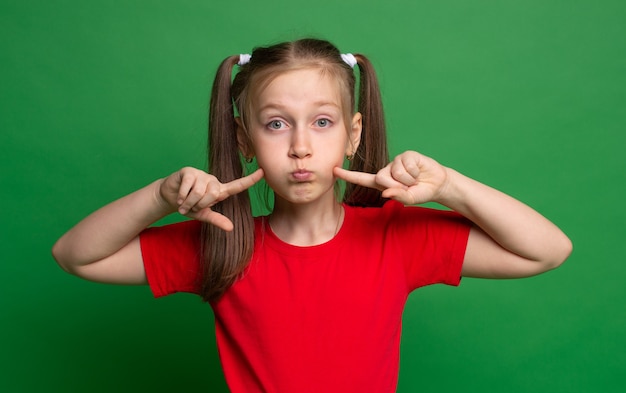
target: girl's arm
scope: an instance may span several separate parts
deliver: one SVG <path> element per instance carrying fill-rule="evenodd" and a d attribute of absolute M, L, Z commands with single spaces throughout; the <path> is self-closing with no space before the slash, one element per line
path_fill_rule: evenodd
<path fill-rule="evenodd" d="M 231 195 L 244 191 L 262 178 L 263 174 L 261 169 L 248 176 L 223 184 L 214 177 L 202 171 L 192 168 L 184 168 L 166 178 L 153 183 L 105 206 L 88 216 L 61 237 L 53 247 L 52 252 L 55 259 L 62 268 L 68 272 L 89 280 L 108 283 L 129 284 L 145 284 L 146 280 L 138 237 L 139 233 L 157 220 L 176 211 L 191 218 L 208 222 L 228 231 L 233 229 L 232 221 L 222 215 L 211 210 L 212 206 Z"/>
<path fill-rule="evenodd" d="M 470 277 L 495 278 L 516 278 L 536 275 L 559 266 L 571 253 L 572 245 L 567 236 L 551 222 L 526 205 L 505 194 L 469 178 L 449 168 L 442 166 L 432 159 L 415 152 L 409 151 L 398 156 L 388 165 L 376 174 L 352 172 L 339 168 L 335 168 L 335 175 L 349 182 L 381 190 L 383 197 L 395 199 L 405 204 L 410 205 L 434 201 L 457 211 L 472 221 L 476 225 L 470 231 L 462 275 Z"/>

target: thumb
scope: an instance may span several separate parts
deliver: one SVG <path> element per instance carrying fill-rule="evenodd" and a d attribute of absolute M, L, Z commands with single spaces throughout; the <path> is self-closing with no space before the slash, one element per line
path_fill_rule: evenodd
<path fill-rule="evenodd" d="M 231 220 L 225 216 L 208 208 L 205 208 L 197 212 L 191 212 L 185 216 L 187 216 L 193 219 L 199 220 L 215 226 L 220 228 L 225 231 L 232 231 L 234 226 Z"/>

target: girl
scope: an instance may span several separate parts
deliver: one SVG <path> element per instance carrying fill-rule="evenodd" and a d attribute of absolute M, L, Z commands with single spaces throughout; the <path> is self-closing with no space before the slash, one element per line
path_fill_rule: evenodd
<path fill-rule="evenodd" d="M 411 150 L 388 162 L 381 98 L 374 70 L 364 55 L 343 55 L 327 41 L 306 39 L 253 50 L 253 54 L 227 57 L 218 69 L 212 92 L 209 125 L 209 173 L 186 167 L 94 212 L 61 237 L 54 246 L 53 255 L 63 269 L 88 280 L 127 284 L 149 284 L 156 297 L 184 290 L 202 296 L 214 309 L 218 348 L 227 383 L 233 392 L 393 392 L 397 384 L 402 310 L 409 293 L 422 286 L 437 283 L 459 285 L 460 277 L 511 278 L 532 276 L 559 266 L 571 252 L 571 242 L 557 227 L 526 205 Z M 264 178 L 274 194 L 273 210 L 269 216 L 252 218 L 247 189 Z M 175 211 L 192 219 L 168 226 L 147 228 L 155 221 Z M 445 211 L 405 206 L 435 201 L 453 210 Z M 353 66 L 360 70 L 359 95 L 356 101 Z M 348 182 L 341 203 L 337 178 Z M 259 168 L 246 175 L 244 168 L 255 158 Z M 238 63 L 240 69 L 231 85 L 232 69 Z M 350 170 L 342 169 L 345 157 L 350 161 Z"/>

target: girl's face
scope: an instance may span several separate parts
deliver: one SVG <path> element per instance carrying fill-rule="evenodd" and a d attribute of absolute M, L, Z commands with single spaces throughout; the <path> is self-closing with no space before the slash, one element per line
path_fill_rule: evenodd
<path fill-rule="evenodd" d="M 281 200 L 296 204 L 307 203 L 334 197 L 334 184 L 333 167 L 342 166 L 345 155 L 354 154 L 359 142 L 361 130 L 361 116 L 358 112 L 351 118 L 351 124 L 346 124 L 339 85 L 329 73 L 323 73 L 318 68 L 307 68 L 283 73 L 271 81 L 269 85 L 253 97 L 252 112 L 249 118 L 249 134 L 251 143 L 246 152 L 256 155 L 259 166 L 264 169 L 265 179 L 275 193 L 277 204 Z"/>

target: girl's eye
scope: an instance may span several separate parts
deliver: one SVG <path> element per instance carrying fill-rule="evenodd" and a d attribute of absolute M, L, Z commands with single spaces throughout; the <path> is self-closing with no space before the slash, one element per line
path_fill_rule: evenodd
<path fill-rule="evenodd" d="M 272 129 L 277 130 L 283 128 L 283 122 L 279 120 L 272 120 L 268 125 L 269 128 Z"/>
<path fill-rule="evenodd" d="M 330 120 L 328 119 L 319 119 L 316 121 L 316 125 L 319 127 L 323 127 L 321 128 L 328 127 L 330 124 Z"/>

